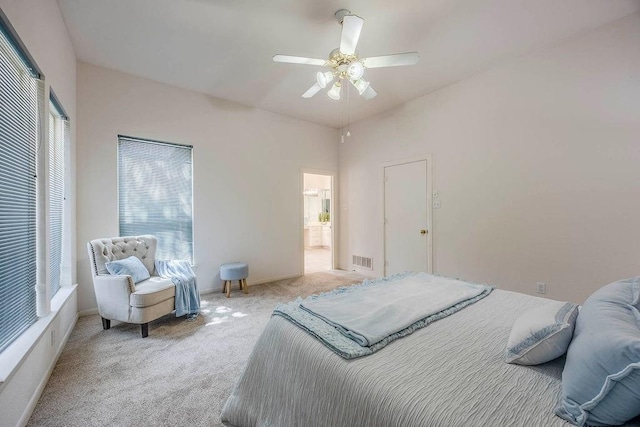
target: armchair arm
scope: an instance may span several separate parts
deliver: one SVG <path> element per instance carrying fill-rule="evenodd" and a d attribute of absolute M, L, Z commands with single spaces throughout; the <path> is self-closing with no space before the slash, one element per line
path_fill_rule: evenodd
<path fill-rule="evenodd" d="M 130 294 L 135 291 L 135 286 L 131 277 L 127 275 L 108 275 L 94 275 L 93 278 L 95 294 L 99 313 L 103 318 L 122 321 L 128 321 L 130 310 Z"/>

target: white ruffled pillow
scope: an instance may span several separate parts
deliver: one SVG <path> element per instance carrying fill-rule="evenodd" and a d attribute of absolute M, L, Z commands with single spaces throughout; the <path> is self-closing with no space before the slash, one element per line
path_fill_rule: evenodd
<path fill-rule="evenodd" d="M 523 365 L 536 365 L 550 361 L 565 354 L 572 338 L 578 312 L 578 305 L 567 302 L 552 302 L 541 307 L 528 311 L 515 321 L 509 337 L 505 359 L 506 362 Z"/>

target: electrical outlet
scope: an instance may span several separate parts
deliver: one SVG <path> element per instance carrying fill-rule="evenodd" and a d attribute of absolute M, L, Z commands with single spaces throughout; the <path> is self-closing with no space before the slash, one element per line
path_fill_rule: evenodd
<path fill-rule="evenodd" d="M 434 200 L 433 203 L 433 208 L 437 209 L 441 207 L 441 202 L 438 200 Z"/>
<path fill-rule="evenodd" d="M 540 294 L 546 294 L 546 284 L 542 282 L 537 282 L 536 286 L 537 288 L 537 293 Z"/>
<path fill-rule="evenodd" d="M 434 190 L 432 194 L 433 199 L 434 198 L 438 198 L 439 195 L 438 190 Z"/>

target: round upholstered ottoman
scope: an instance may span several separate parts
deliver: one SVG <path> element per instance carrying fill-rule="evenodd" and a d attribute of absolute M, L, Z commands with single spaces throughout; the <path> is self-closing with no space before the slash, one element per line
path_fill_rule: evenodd
<path fill-rule="evenodd" d="M 221 264 L 220 269 L 220 277 L 224 282 L 223 291 L 229 299 L 231 292 L 231 282 L 237 280 L 243 293 L 248 294 L 248 287 L 246 283 L 246 279 L 248 276 L 248 265 L 245 263 L 236 262 L 234 263 Z"/>

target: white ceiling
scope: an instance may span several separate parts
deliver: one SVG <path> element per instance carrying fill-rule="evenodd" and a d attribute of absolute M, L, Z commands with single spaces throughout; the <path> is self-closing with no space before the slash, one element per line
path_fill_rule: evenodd
<path fill-rule="evenodd" d="M 341 28 L 333 16 L 336 10 L 346 8 L 365 19 L 358 47 L 359 57 L 376 56 L 417 50 L 420 55 L 419 65 L 365 70 L 365 75 L 379 95 L 368 102 L 351 90 L 349 116 L 351 122 L 374 115 L 487 69 L 498 63 L 549 45 L 640 10 L 640 0 L 408 0 L 402 1 L 356 0 L 58 0 L 66 25 L 79 60 L 247 105 L 337 128 L 345 121 L 345 106 L 321 93 L 310 99 L 300 97 L 315 81 L 315 74 L 323 67 L 272 62 L 274 53 L 325 59 L 339 45 Z"/>

